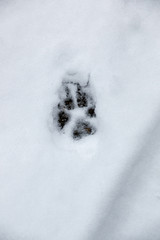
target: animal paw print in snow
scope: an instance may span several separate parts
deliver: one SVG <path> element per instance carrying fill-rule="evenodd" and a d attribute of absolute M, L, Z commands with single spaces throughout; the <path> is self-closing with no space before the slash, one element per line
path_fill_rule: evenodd
<path fill-rule="evenodd" d="M 86 80 L 78 73 L 67 73 L 62 81 L 61 86 L 59 90 L 59 102 L 57 106 L 56 115 L 55 122 L 56 120 L 57 128 L 62 132 L 67 134 L 67 131 L 71 135 L 74 140 L 79 140 L 87 136 L 92 135 L 96 133 L 96 105 L 91 89 L 89 76 Z"/>

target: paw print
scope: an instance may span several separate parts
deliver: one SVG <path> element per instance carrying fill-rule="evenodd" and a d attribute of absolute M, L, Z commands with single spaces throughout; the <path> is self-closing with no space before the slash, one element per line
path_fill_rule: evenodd
<path fill-rule="evenodd" d="M 79 140 L 87 136 L 95 134 L 97 130 L 96 127 L 96 103 L 93 96 L 91 89 L 90 81 L 90 77 L 86 80 L 78 73 L 67 73 L 62 81 L 61 86 L 59 90 L 59 103 L 57 104 L 56 111 L 54 119 L 58 130 L 64 133 L 68 132 L 74 140 Z"/>

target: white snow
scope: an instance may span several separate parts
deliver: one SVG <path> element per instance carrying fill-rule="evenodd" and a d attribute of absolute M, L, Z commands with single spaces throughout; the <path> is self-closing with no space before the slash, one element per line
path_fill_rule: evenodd
<path fill-rule="evenodd" d="M 160 125 L 159 121 L 160 95 L 160 18 L 159 14 L 160 6 L 158 1 L 96 0 L 55 0 L 9 1 L 0 0 L 0 7 L 0 240 L 85 240 L 160 240 L 159 224 L 160 220 Z M 68 134 L 59 134 L 52 124 L 52 112 L 58 100 L 58 91 L 65 73 L 76 71 L 85 75 L 90 74 L 97 104 L 96 110 L 98 130 L 96 134 L 80 141 L 73 141 Z"/>

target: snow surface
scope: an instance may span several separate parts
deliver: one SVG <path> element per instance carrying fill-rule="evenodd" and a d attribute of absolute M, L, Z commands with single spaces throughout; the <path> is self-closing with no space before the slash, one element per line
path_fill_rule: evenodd
<path fill-rule="evenodd" d="M 160 97 L 160 8 L 159 1 L 125 0 L 22 0 L 0 0 L 0 7 L 0 240 L 160 240 Z M 58 99 L 58 90 L 65 72 L 74 70 L 91 75 L 91 81 L 94 87 L 97 104 L 97 112 L 98 130 L 95 135 L 75 142 L 68 135 L 60 134 L 52 127 L 51 113 Z"/>

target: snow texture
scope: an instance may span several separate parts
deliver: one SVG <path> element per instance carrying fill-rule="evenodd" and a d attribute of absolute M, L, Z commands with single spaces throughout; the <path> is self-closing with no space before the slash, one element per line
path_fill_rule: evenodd
<path fill-rule="evenodd" d="M 160 240 L 160 103 L 160 2 L 155 0 L 59 0 L 13 0 L 0 0 L 0 7 L 0 240 Z M 95 121 L 96 133 L 76 141 L 71 136 L 70 131 L 72 127 L 64 134 L 54 125 L 53 114 L 55 108 L 60 100 L 60 90 L 65 74 L 73 75 L 78 72 L 81 80 L 90 75 L 93 97 L 96 104 L 96 117 L 88 121 Z M 73 115 L 71 123 L 75 123 L 78 116 L 87 112 L 79 108 L 72 110 Z"/>

